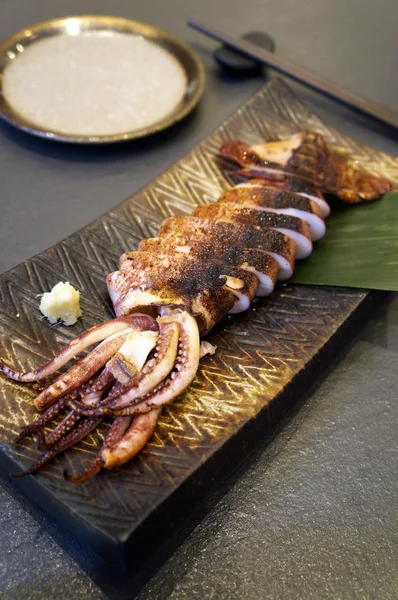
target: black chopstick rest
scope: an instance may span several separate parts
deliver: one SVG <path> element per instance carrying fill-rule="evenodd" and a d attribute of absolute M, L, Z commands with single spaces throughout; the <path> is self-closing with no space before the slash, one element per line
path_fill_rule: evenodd
<path fill-rule="evenodd" d="M 241 53 L 225 45 L 218 47 L 213 53 L 213 56 L 216 61 L 225 71 L 242 76 L 250 76 L 259 75 L 264 69 L 264 64 Z M 262 32 L 250 32 L 241 36 L 243 39 L 271 52 L 275 51 L 275 42 L 273 38 L 267 34 Z"/>

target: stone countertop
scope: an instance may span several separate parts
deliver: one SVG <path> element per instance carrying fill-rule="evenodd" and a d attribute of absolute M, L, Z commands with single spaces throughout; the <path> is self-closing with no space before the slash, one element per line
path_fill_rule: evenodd
<path fill-rule="evenodd" d="M 59 597 L 66 600 L 138 597 L 142 599 L 187 598 L 243 599 L 398 598 L 397 530 L 398 498 L 397 462 L 398 298 L 394 295 L 359 333 L 340 358 L 269 441 L 261 446 L 249 460 L 209 498 L 137 574 L 117 575 L 112 568 L 32 509 L 16 490 L 1 480 L 0 598 L 26 600 Z M 264 29 L 275 37 L 278 51 L 306 67 L 398 111 L 397 44 L 398 11 L 393 0 L 381 0 L 378 4 L 356 0 L 248 0 L 239 6 L 227 1 L 153 0 L 130 2 L 114 0 L 111 6 L 103 0 L 69 0 L 67 7 L 58 0 L 0 0 L 0 35 L 1 39 L 34 22 L 69 14 L 113 14 L 155 24 L 180 37 L 198 52 L 206 67 L 207 85 L 202 104 L 185 122 L 163 134 L 132 145 L 85 148 L 50 143 L 29 136 L 1 123 L 0 271 L 4 271 L 82 227 L 134 192 L 196 144 L 265 83 L 262 78 L 243 80 L 221 76 L 210 55 L 215 44 L 184 25 L 190 15 L 207 20 L 235 33 Z M 397 133 L 294 85 L 295 92 L 326 122 L 358 140 L 397 155 Z"/>

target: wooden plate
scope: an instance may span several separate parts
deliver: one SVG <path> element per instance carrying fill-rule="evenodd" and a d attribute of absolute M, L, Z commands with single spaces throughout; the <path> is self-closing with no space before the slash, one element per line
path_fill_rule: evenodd
<path fill-rule="evenodd" d="M 216 354 L 203 358 L 196 378 L 186 393 L 164 409 L 153 437 L 140 454 L 126 466 L 109 472 L 105 471 L 83 485 L 68 484 L 63 477 L 63 470 L 78 474 L 96 455 L 101 443 L 101 431 L 96 431 L 82 442 L 53 461 L 37 475 L 14 480 L 48 516 L 58 520 L 62 529 L 68 528 L 85 544 L 117 560 L 132 555 L 143 557 L 145 551 L 158 545 L 166 534 L 203 496 L 232 470 L 268 433 L 285 412 L 305 394 L 340 349 L 363 324 L 383 295 L 361 290 L 286 284 L 279 286 L 270 298 L 256 301 L 247 313 L 225 318 L 206 338 L 217 347 Z M 135 249 L 141 239 L 156 235 L 162 221 L 172 215 L 190 213 L 196 205 L 218 199 L 221 191 L 231 185 L 231 163 L 220 163 L 218 151 L 222 143 L 237 137 L 254 143 L 310 128 L 323 133 L 330 142 L 351 152 L 358 162 L 396 182 L 398 160 L 356 142 L 328 128 L 311 113 L 280 80 L 273 80 L 188 154 L 146 186 L 107 214 L 68 238 L 20 265 L 0 277 L 0 356 L 17 369 L 33 369 L 48 359 L 65 343 L 89 327 L 113 316 L 105 282 L 105 275 L 117 267 L 118 257 L 125 251 Z M 15 446 L 13 440 L 21 428 L 36 416 L 32 401 L 37 392 L 30 386 L 16 383 L 0 376 L 0 469 L 9 474 L 26 468 L 41 456 L 32 439 Z M 74 327 L 52 326 L 40 316 L 38 295 L 61 280 L 68 281 L 81 291 L 83 316 Z"/>

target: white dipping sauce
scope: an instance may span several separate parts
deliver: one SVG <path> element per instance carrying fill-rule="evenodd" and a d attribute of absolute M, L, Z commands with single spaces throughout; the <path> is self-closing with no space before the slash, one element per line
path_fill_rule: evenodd
<path fill-rule="evenodd" d="M 27 48 L 13 60 L 5 70 L 3 81 L 3 93 L 9 104 L 30 122 L 48 130 L 65 134 L 93 136 L 119 134 L 153 125 L 169 114 L 183 98 L 187 81 L 185 72 L 174 56 L 162 48 L 141 37 L 119 33 L 99 32 L 90 32 L 74 36 L 56 37 L 41 41 Z"/>

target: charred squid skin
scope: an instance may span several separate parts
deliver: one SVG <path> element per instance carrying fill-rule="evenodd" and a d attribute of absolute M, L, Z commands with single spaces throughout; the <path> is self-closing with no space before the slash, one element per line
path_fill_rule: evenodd
<path fill-rule="evenodd" d="M 324 236 L 326 230 L 322 212 L 318 204 L 312 200 L 303 197 L 297 194 L 291 193 L 253 186 L 251 188 L 249 186 L 232 188 L 223 194 L 217 203 L 221 204 L 226 203 L 233 206 L 246 206 L 258 210 L 294 216 L 306 221 L 310 227 L 311 237 L 313 241 L 317 241 Z"/>
<path fill-rule="evenodd" d="M 292 276 L 296 253 L 296 244 L 292 239 L 278 231 L 271 229 L 264 230 L 251 226 L 239 224 L 235 222 L 217 221 L 194 217 L 179 216 L 166 219 L 161 226 L 158 239 L 170 236 L 174 237 L 173 232 L 177 232 L 180 240 L 184 244 L 188 243 L 191 238 L 205 239 L 218 245 L 232 246 L 247 250 L 252 249 L 273 256 L 280 266 L 279 279 L 283 280 Z"/>
<path fill-rule="evenodd" d="M 124 317 L 107 321 L 99 325 L 92 327 L 73 340 L 48 362 L 37 370 L 24 373 L 14 370 L 9 367 L 0 359 L 0 369 L 8 378 L 22 382 L 33 382 L 45 378 L 61 368 L 68 362 L 90 346 L 102 341 L 111 336 L 133 326 L 139 327 L 145 329 L 151 329 L 156 326 L 153 318 L 143 314 L 136 314 L 128 317 Z"/>
<path fill-rule="evenodd" d="M 107 409 L 109 413 L 115 416 L 124 416 L 148 413 L 150 411 L 161 407 L 170 403 L 187 389 L 193 380 L 198 370 L 200 351 L 200 339 L 198 327 L 195 319 L 187 312 L 179 313 L 180 335 L 180 347 L 176 361 L 175 368 L 167 379 L 145 397 L 142 397 L 139 403 L 120 409 Z"/>
<path fill-rule="evenodd" d="M 212 238 L 205 241 L 201 239 L 198 240 L 194 238 L 187 243 L 184 238 L 162 237 L 164 238 L 153 238 L 141 243 L 139 248 L 145 252 L 173 254 L 177 255 L 183 255 L 187 257 L 197 257 L 200 261 L 207 260 L 216 254 L 219 261 L 223 262 L 228 266 L 228 259 L 232 263 L 239 269 L 250 271 L 255 274 L 258 280 L 258 286 L 256 292 L 256 296 L 260 296 L 267 295 L 273 291 L 280 272 L 279 266 L 277 260 L 272 256 L 257 249 L 242 249 L 236 246 L 226 246 L 217 238 Z M 134 253 L 126 253 L 121 259 L 121 263 L 128 261 L 134 260 Z M 246 261 L 250 260 L 250 264 Z"/>
<path fill-rule="evenodd" d="M 258 286 L 258 280 L 253 274 L 239 268 L 236 263 L 236 252 L 216 252 L 215 248 L 203 247 L 203 252 L 186 254 L 176 253 L 171 261 L 169 252 L 154 255 L 150 252 L 141 252 L 132 253 L 131 260 L 123 267 L 130 272 L 146 270 L 157 273 L 161 280 L 169 279 L 171 281 L 185 281 L 186 289 L 192 286 L 192 292 L 198 294 L 201 290 L 223 286 L 227 292 L 235 297 L 234 302 L 228 314 L 240 312 L 248 309 Z M 217 261 L 213 258 L 217 253 Z"/>
<path fill-rule="evenodd" d="M 314 201 L 321 200 L 325 202 L 324 196 L 319 187 L 309 182 L 305 182 L 293 176 L 281 175 L 277 174 L 269 175 L 262 173 L 262 177 L 256 177 L 256 172 L 249 169 L 240 169 L 236 174 L 250 179 L 239 183 L 231 189 L 235 190 L 243 188 L 256 189 L 261 188 L 269 191 L 269 193 L 281 192 L 291 194 Z M 330 207 L 328 207 L 328 213 L 330 213 Z"/>
<path fill-rule="evenodd" d="M 260 188 L 277 191 L 286 191 L 290 193 L 294 193 L 300 196 L 308 199 L 316 203 L 322 214 L 323 218 L 327 218 L 330 214 L 331 210 L 319 186 L 307 178 L 301 177 L 293 172 L 289 173 L 276 170 L 259 167 L 239 169 L 236 174 L 250 179 L 248 181 L 238 184 L 234 189 L 246 187 L 253 188 Z"/>
<path fill-rule="evenodd" d="M 271 229 L 281 232 L 291 238 L 296 244 L 296 258 L 300 259 L 308 257 L 312 251 L 312 245 L 309 224 L 301 219 L 294 216 L 264 211 L 260 211 L 252 207 L 243 205 L 226 204 L 216 202 L 211 204 L 203 204 L 194 209 L 192 215 L 196 217 L 219 221 L 234 222 L 260 228 L 264 230 Z"/>
<path fill-rule="evenodd" d="M 108 414 L 112 414 L 113 408 L 117 408 L 127 406 L 148 393 L 161 383 L 173 369 L 177 355 L 179 334 L 179 328 L 178 323 L 174 321 L 172 317 L 159 317 L 159 338 L 154 357 L 145 364 L 142 370 L 132 381 L 130 386 L 119 388 L 119 393 L 111 391 L 107 398 L 108 402 L 102 406 L 98 406 L 88 407 L 82 403 L 75 400 L 67 403 L 71 408 L 86 416 L 103 416 Z"/>

